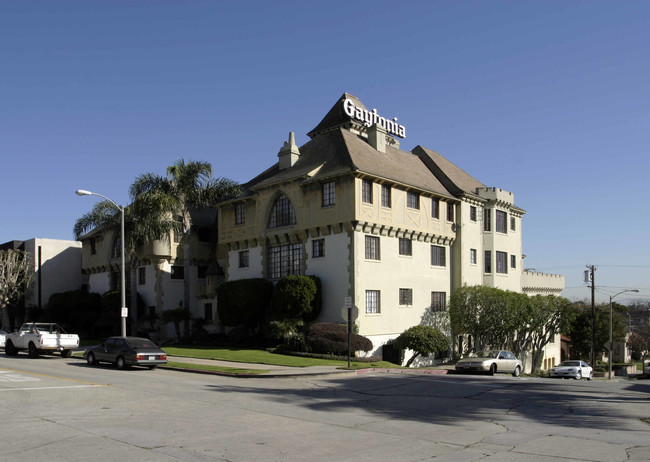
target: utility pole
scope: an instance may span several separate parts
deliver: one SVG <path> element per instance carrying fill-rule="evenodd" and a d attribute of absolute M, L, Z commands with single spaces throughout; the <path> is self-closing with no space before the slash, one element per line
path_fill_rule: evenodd
<path fill-rule="evenodd" d="M 595 274 L 596 267 L 593 265 L 587 265 L 588 271 L 585 271 L 585 282 L 590 283 L 591 293 L 591 305 L 592 317 L 591 321 L 592 326 L 591 347 L 591 355 L 590 353 L 591 361 L 591 367 L 595 369 L 595 278 Z"/>

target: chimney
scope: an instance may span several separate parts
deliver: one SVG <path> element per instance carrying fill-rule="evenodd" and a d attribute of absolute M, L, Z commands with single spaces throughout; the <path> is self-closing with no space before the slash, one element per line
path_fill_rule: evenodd
<path fill-rule="evenodd" d="M 294 165 L 298 159 L 300 155 L 299 149 L 295 143 L 295 137 L 294 132 L 290 132 L 288 141 L 284 143 L 278 154 L 279 160 L 279 169 L 283 170 L 290 167 Z"/>
<path fill-rule="evenodd" d="M 379 124 L 375 123 L 367 130 L 369 144 L 374 147 L 378 151 L 384 153 L 386 152 L 387 131 L 382 127 Z"/>

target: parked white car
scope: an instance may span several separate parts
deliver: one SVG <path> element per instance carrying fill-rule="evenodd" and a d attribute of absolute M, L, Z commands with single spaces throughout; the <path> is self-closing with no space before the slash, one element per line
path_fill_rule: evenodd
<path fill-rule="evenodd" d="M 5 354 L 9 356 L 16 356 L 20 350 L 27 350 L 30 357 L 38 357 L 40 353 L 59 351 L 63 357 L 70 357 L 73 349 L 76 349 L 79 345 L 79 337 L 75 334 L 67 334 L 58 324 L 52 323 L 26 323 L 21 326 L 20 330 L 6 335 Z"/>
<path fill-rule="evenodd" d="M 481 351 L 470 357 L 458 361 L 455 366 L 456 372 L 486 372 L 491 375 L 498 373 L 510 373 L 517 378 L 522 371 L 522 362 L 511 352 L 503 350 L 489 350 L 487 351 Z"/>
<path fill-rule="evenodd" d="M 650 361 L 648 361 L 644 363 L 643 372 L 646 377 L 650 377 Z"/>
<path fill-rule="evenodd" d="M 551 368 L 550 373 L 550 377 L 572 378 L 579 380 L 583 377 L 590 381 L 593 377 L 593 369 L 586 362 L 579 360 L 565 360 L 555 367 Z"/>

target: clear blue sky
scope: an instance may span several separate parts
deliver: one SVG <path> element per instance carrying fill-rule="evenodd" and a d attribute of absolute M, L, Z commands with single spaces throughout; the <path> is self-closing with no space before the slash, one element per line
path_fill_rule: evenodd
<path fill-rule="evenodd" d="M 38 238 L 72 239 L 74 220 L 91 209 L 98 197 L 78 197 L 73 192 L 80 188 L 103 194 L 121 204 L 128 203 L 128 187 L 139 173 L 161 173 L 178 159 L 210 161 L 216 175 L 245 182 L 277 161 L 276 153 L 293 130 L 299 146 L 344 91 L 353 94 L 384 116 L 397 116 L 408 132 L 401 148 L 408 150 L 419 144 L 439 152 L 485 184 L 514 192 L 516 204 L 527 211 L 523 221 L 525 266 L 566 275 L 565 296 L 576 300 L 590 297 L 581 279 L 586 264 L 595 264 L 599 301 L 625 288 L 639 288 L 642 293 L 617 297 L 620 302 L 650 297 L 649 133 L 650 129 L 650 2 L 644 1 L 444 1 L 329 1 L 322 2 L 146 1 L 25 1 L 0 3 L 0 143 L 2 214 L 0 242 Z"/>

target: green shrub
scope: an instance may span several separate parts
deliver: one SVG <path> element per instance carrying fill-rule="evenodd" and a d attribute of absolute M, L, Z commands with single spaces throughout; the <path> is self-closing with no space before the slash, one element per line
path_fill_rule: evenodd
<path fill-rule="evenodd" d="M 445 334 L 430 326 L 417 325 L 408 329 L 398 336 L 393 343 L 394 348 L 401 349 L 410 349 L 414 351 L 414 355 L 407 362 L 405 367 L 409 367 L 418 356 L 427 356 L 432 353 L 440 353 L 449 350 L 449 340 Z"/>
<path fill-rule="evenodd" d="M 317 323 L 310 327 L 305 341 L 307 350 L 314 353 L 340 355 L 347 354 L 348 348 L 348 339 L 347 326 L 333 323 Z M 373 346 L 372 342 L 367 338 L 353 332 L 350 337 L 350 347 L 351 351 L 368 351 L 372 350 Z"/>
<path fill-rule="evenodd" d="M 241 325 L 244 325 L 252 329 L 256 328 L 265 318 L 267 309 L 273 288 L 272 283 L 262 278 L 255 279 L 244 279 L 225 282 L 220 285 L 217 290 L 217 309 L 220 322 L 227 326 L 233 327 Z"/>
<path fill-rule="evenodd" d="M 283 278 L 275 285 L 271 299 L 271 318 L 274 320 L 299 319 L 304 321 L 312 311 L 312 303 L 317 291 L 316 284 L 313 279 L 307 276 L 292 275 Z"/>

